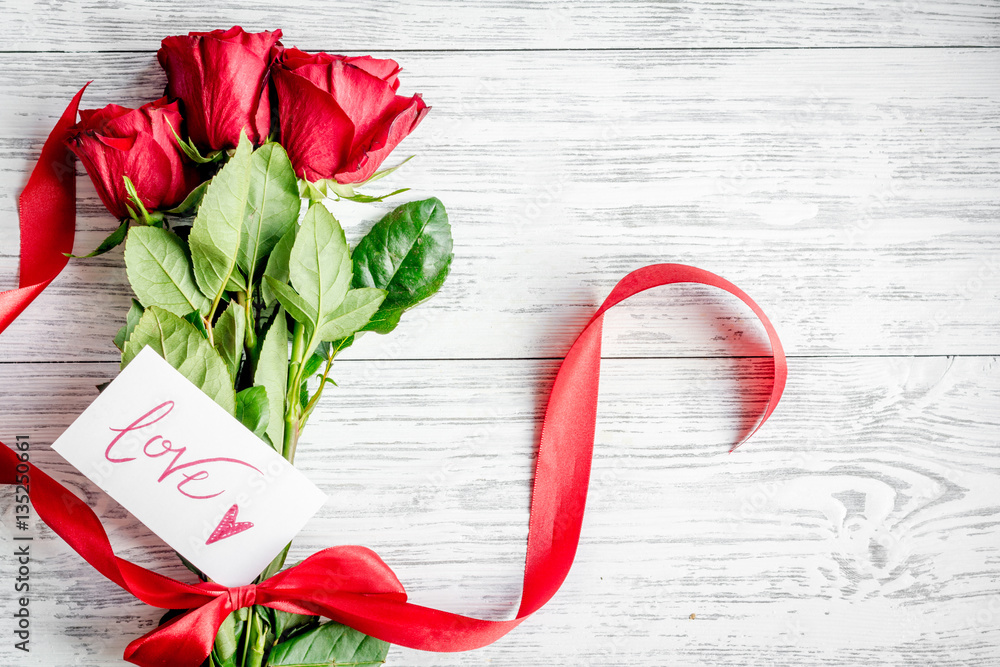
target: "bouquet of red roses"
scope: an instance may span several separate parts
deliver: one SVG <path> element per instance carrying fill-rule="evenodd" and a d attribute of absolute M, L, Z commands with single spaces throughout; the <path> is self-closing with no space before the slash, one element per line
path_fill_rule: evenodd
<path fill-rule="evenodd" d="M 136 297 L 114 342 L 121 351 L 123 368 L 147 345 L 291 462 L 301 433 L 329 381 L 334 358 L 365 332 L 390 333 L 404 312 L 434 294 L 448 277 L 453 243 L 444 206 L 436 199 L 405 203 L 384 217 L 351 249 L 324 198 L 371 202 L 405 191 L 376 196 L 358 191 L 393 170 L 378 170 L 394 148 L 418 125 L 429 109 L 419 95 L 398 96 L 400 67 L 392 60 L 304 52 L 281 46 L 281 31 L 252 33 L 236 28 L 164 38 L 157 56 L 167 75 L 166 96 L 134 110 L 115 105 L 80 112 L 81 121 L 70 129 L 67 145 L 84 164 L 104 204 L 122 223 L 91 255 L 103 253 L 124 242 L 127 275 Z M 208 664 L 219 666 L 374 664 L 383 662 L 389 645 L 336 623 L 256 605 L 233 612 L 219 630 Z M 287 547 L 257 579 L 258 583 L 282 569 Z"/>

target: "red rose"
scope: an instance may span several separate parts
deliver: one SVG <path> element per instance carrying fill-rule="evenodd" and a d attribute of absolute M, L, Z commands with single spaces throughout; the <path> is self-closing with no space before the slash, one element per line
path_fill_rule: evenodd
<path fill-rule="evenodd" d="M 199 147 L 211 150 L 233 148 L 238 145 L 241 129 L 256 144 L 264 143 L 270 131 L 270 105 L 267 81 L 270 66 L 280 49 L 281 31 L 249 33 L 237 26 L 225 31 L 195 32 L 184 35 L 164 38 L 157 56 L 168 77 L 167 95 L 182 101 L 189 136 Z"/>
<path fill-rule="evenodd" d="M 130 217 L 126 205 L 128 201 L 123 176 L 127 176 L 134 184 L 139 197 L 149 211 L 178 205 L 200 181 L 193 164 L 182 155 L 173 132 L 180 130 L 181 117 L 176 102 L 168 103 L 166 97 L 134 110 L 111 104 L 100 110 L 80 110 L 81 121 L 71 128 L 67 145 L 85 166 L 98 193 L 108 210 L 119 219 Z"/>
<path fill-rule="evenodd" d="M 296 49 L 285 49 L 272 70 L 277 95 L 281 140 L 298 175 L 310 181 L 333 179 L 342 184 L 359 183 L 371 177 L 392 150 L 418 125 L 429 109 L 420 96 L 406 97 L 397 95 L 399 66 L 395 61 L 375 59 L 368 56 L 348 57 L 324 53 L 308 54 Z"/>

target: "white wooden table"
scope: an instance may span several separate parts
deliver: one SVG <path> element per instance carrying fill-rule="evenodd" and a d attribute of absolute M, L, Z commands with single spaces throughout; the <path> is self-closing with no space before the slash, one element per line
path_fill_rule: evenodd
<path fill-rule="evenodd" d="M 660 288 L 610 315 L 592 491 L 577 561 L 561 592 L 542 611 L 495 645 L 473 653 L 440 655 L 393 648 L 389 665 L 1000 665 L 1000 294 L 1000 3 L 994 0 L 506 2 L 272 2 L 257 10 L 234 0 L 213 2 L 0 0 L 5 35 L 0 68 L 0 287 L 14 286 L 17 268 L 16 198 L 51 126 L 75 90 L 92 78 L 83 106 L 138 105 L 161 94 L 165 80 L 153 56 L 161 36 L 240 24 L 252 30 L 284 28 L 286 46 L 394 57 L 404 66 L 403 93 L 422 92 L 434 110 L 396 154 L 418 154 L 390 183 L 446 202 L 454 229 L 457 260 L 446 288 L 386 339 L 365 338 L 337 367 L 338 390 L 327 396 L 301 444 L 298 464 L 331 498 L 297 540 L 292 560 L 337 543 L 372 546 L 395 569 L 416 602 L 489 618 L 509 618 L 518 605 L 533 455 L 542 407 L 560 355 L 619 277 L 646 263 L 681 261 L 717 272 L 746 289 L 773 318 L 790 356 L 789 388 L 773 420 L 744 449 L 725 454 L 736 434 L 759 413 L 764 395 L 737 387 L 767 372 L 763 331 L 734 299 L 704 288 Z M 34 459 L 95 506 L 121 555 L 176 577 L 186 574 L 171 551 L 47 448 L 96 394 L 94 385 L 115 376 L 117 353 L 111 342 L 128 305 L 121 251 L 70 266 L 0 339 L 0 441 L 30 435 Z M 106 581 L 39 523 L 31 579 L 32 653 L 13 649 L 12 495 L 4 490 L 0 580 L 0 665 L 117 665 L 128 641 L 153 627 L 160 615 Z M 115 225 L 81 172 L 77 249 L 91 249 Z M 354 239 L 387 207 L 340 204 L 334 209 Z"/>

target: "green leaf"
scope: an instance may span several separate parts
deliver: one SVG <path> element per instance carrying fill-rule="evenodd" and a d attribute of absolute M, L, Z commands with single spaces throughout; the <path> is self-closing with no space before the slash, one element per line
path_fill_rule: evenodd
<path fill-rule="evenodd" d="M 343 301 L 352 280 L 351 258 L 342 228 L 333 216 L 322 204 L 312 204 L 306 213 L 293 245 L 289 261 L 289 272 L 291 284 L 316 316 L 316 322 L 324 322 Z"/>
<path fill-rule="evenodd" d="M 300 408 L 305 409 L 308 403 L 310 396 L 308 390 L 308 382 L 305 378 L 301 383 L 299 392 Z"/>
<path fill-rule="evenodd" d="M 202 156 L 194 143 L 190 141 L 184 142 L 180 142 L 180 146 L 183 152 L 193 161 L 198 164 L 204 164 L 216 162 L 222 159 L 225 155 L 225 151 L 219 150 L 209 152 L 206 156 Z"/>
<path fill-rule="evenodd" d="M 368 325 L 364 327 L 363 331 L 372 331 L 382 334 L 389 333 L 397 326 L 403 313 L 413 307 L 409 305 L 401 305 L 394 307 L 387 307 L 384 301 L 382 307 L 371 319 Z M 447 278 L 450 268 L 450 262 L 448 267 L 432 282 L 427 285 L 423 292 L 427 296 L 413 304 L 415 306 L 438 291 Z"/>
<path fill-rule="evenodd" d="M 370 203 L 381 202 L 390 197 L 409 191 L 410 188 L 402 188 L 386 194 L 376 196 L 359 193 L 349 196 L 342 197 L 340 198 L 360 203 Z"/>
<path fill-rule="evenodd" d="M 344 338 L 331 341 L 323 341 L 318 344 L 314 353 L 307 361 L 304 367 L 303 377 L 307 377 L 316 373 L 321 365 L 331 356 L 335 357 L 342 351 L 352 345 L 355 340 L 355 335 L 351 335 Z M 336 386 L 335 382 L 328 378 L 327 380 Z"/>
<path fill-rule="evenodd" d="M 258 583 L 270 578 L 279 572 L 284 564 L 291 544 L 289 541 L 278 554 L 259 576 L 256 580 Z M 276 620 L 273 614 L 274 610 L 267 607 L 263 607 L 264 613 L 270 613 L 271 617 L 269 622 L 272 628 L 276 627 Z"/>
<path fill-rule="evenodd" d="M 318 624 L 318 617 L 296 614 L 268 608 L 266 608 L 271 618 L 271 623 L 272 629 L 276 636 L 281 640 L 288 639 L 291 634 L 295 631 L 301 632 L 307 629 L 311 625 Z"/>
<path fill-rule="evenodd" d="M 226 287 L 226 291 L 233 292 L 246 292 L 247 290 L 246 281 L 239 270 L 235 270 L 230 276 Z"/>
<path fill-rule="evenodd" d="M 402 204 L 378 222 L 360 242 L 353 252 L 354 268 L 353 287 L 372 287 L 387 290 L 388 294 L 377 312 L 363 330 L 387 333 L 396 327 L 403 312 L 425 300 L 438 291 L 448 275 L 453 257 L 451 231 L 444 205 L 436 198 Z"/>
<path fill-rule="evenodd" d="M 218 150 L 212 152 L 207 156 L 202 156 L 197 148 L 190 139 L 186 141 L 181 139 L 176 130 L 168 123 L 169 126 L 181 150 L 194 162 L 198 164 L 204 164 L 214 162 L 222 158 L 226 151 Z"/>
<path fill-rule="evenodd" d="M 283 451 L 283 436 L 285 404 L 285 394 L 287 382 L 289 347 L 288 349 L 288 336 L 284 312 L 279 310 L 264 338 L 253 381 L 266 389 L 269 407 L 269 416 L 266 432 L 273 446 L 279 453 Z"/>
<path fill-rule="evenodd" d="M 245 625 L 245 608 L 235 611 L 225 618 L 217 633 L 212 654 L 215 664 L 221 667 L 239 667 L 238 656 L 238 650 Z"/>
<path fill-rule="evenodd" d="M 371 288 L 350 289 L 341 304 L 320 326 L 318 335 L 322 341 L 334 341 L 346 338 L 362 329 L 369 321 L 379 308 L 387 294 L 386 290 Z"/>
<path fill-rule="evenodd" d="M 138 194 L 134 184 L 127 175 L 123 175 L 124 185 L 126 190 L 127 198 L 142 214 L 142 221 L 149 226 L 159 221 L 152 218 Z M 135 220 L 139 221 L 138 216 L 132 207 L 127 205 L 130 213 Z"/>
<path fill-rule="evenodd" d="M 202 335 L 208 341 L 209 335 L 205 323 L 205 321 L 201 314 L 197 311 L 193 311 L 185 315 L 183 319 L 193 325 Z"/>
<path fill-rule="evenodd" d="M 125 240 L 130 223 L 130 219 L 126 219 L 121 222 L 120 226 L 101 242 L 95 250 L 85 255 L 80 256 L 69 253 L 62 253 L 69 258 L 87 258 L 101 255 L 118 246 Z"/>
<path fill-rule="evenodd" d="M 356 188 L 381 178 L 393 172 L 411 158 L 407 158 L 402 164 L 375 174 L 365 182 L 353 185 L 349 184 L 342 184 L 333 179 L 323 179 L 313 182 L 302 179 L 298 179 L 298 191 L 301 197 L 308 199 L 312 202 L 319 202 L 329 197 L 334 197 L 338 200 L 344 199 L 362 203 L 380 202 L 389 197 L 408 191 L 410 188 L 403 188 L 387 194 L 378 196 L 369 195 L 357 192 Z"/>
<path fill-rule="evenodd" d="M 373 331 L 377 333 L 384 334 L 388 333 L 395 329 L 406 309 L 401 307 L 399 308 L 383 308 L 375 314 L 364 328 L 365 331 Z"/>
<path fill-rule="evenodd" d="M 314 629 L 299 634 L 290 639 L 277 644 L 270 654 L 269 663 L 272 667 L 290 667 L 339 666 L 365 667 L 381 665 L 385 662 L 390 645 L 386 642 L 373 638 L 346 626 L 333 622 L 327 622 Z"/>
<path fill-rule="evenodd" d="M 215 303 L 219 301 L 235 268 L 249 189 L 249 173 L 252 147 L 246 136 L 241 134 L 240 142 L 235 154 L 213 179 L 206 192 L 191 230 L 189 241 L 197 284 L 206 295 Z"/>
<path fill-rule="evenodd" d="M 354 334 L 343 339 L 333 341 L 323 344 L 328 346 L 328 354 L 332 353 L 335 358 L 336 356 L 341 352 L 351 346 L 355 341 L 356 336 Z"/>
<path fill-rule="evenodd" d="M 308 378 L 318 373 L 320 367 L 326 363 L 327 357 L 324 350 L 317 349 L 306 361 L 303 366 L 302 375 L 303 378 Z"/>
<path fill-rule="evenodd" d="M 285 150 L 278 143 L 267 143 L 254 152 L 251 159 L 248 205 L 241 235 L 238 263 L 244 274 L 251 277 L 255 276 L 261 259 L 268 256 L 278 242 L 296 223 L 301 206 L 295 173 Z"/>
<path fill-rule="evenodd" d="M 323 179 L 314 183 L 315 187 L 324 193 L 327 197 L 332 196 L 340 199 L 353 196 L 357 193 L 353 184 L 342 184 L 333 179 Z"/>
<path fill-rule="evenodd" d="M 313 202 L 323 201 L 327 196 L 327 182 L 335 183 L 335 181 L 330 181 L 322 180 L 315 183 L 302 179 L 298 179 L 298 188 L 301 197 L 309 200 Z M 351 186 L 342 186 L 346 188 Z"/>
<path fill-rule="evenodd" d="M 235 394 L 226 364 L 205 338 L 192 324 L 161 308 L 153 306 L 146 309 L 131 335 L 123 353 L 121 367 L 125 368 L 138 353 L 148 345 L 183 375 L 231 414 L 235 413 Z"/>
<path fill-rule="evenodd" d="M 259 437 L 264 438 L 269 422 L 269 414 L 270 410 L 267 392 L 264 386 L 256 385 L 236 393 L 236 417 L 240 422 Z"/>
<path fill-rule="evenodd" d="M 414 156 L 410 155 L 397 165 L 383 170 L 377 171 L 368 179 L 359 185 L 365 185 L 381 179 L 389 175 L 410 161 Z"/>
<path fill-rule="evenodd" d="M 200 184 L 192 190 L 182 202 L 173 208 L 161 212 L 166 214 L 177 215 L 188 215 L 196 211 L 200 204 L 211 181 L 211 179 Z"/>
<path fill-rule="evenodd" d="M 236 301 L 232 300 L 213 328 L 213 336 L 214 346 L 226 364 L 232 381 L 235 384 L 240 364 L 242 360 L 246 321 L 246 315 L 244 307 Z"/>
<path fill-rule="evenodd" d="M 155 227 L 136 227 L 129 233 L 124 254 L 128 279 L 140 303 L 145 307 L 156 306 L 182 317 L 193 310 L 207 315 L 211 302 L 199 289 L 195 281 L 185 242 L 172 232 Z"/>
<path fill-rule="evenodd" d="M 278 242 L 271 252 L 265 267 L 264 278 L 270 277 L 282 284 L 287 284 L 289 280 L 289 263 L 291 250 L 296 238 L 297 226 L 293 225 Z M 269 305 L 276 300 L 276 296 L 270 288 L 269 284 L 266 280 L 262 282 L 262 295 L 266 304 Z"/>
<path fill-rule="evenodd" d="M 141 317 L 144 310 L 142 306 L 137 300 L 133 298 L 128 312 L 126 316 L 126 324 L 121 327 L 114 338 L 114 344 L 120 351 L 124 351 L 124 347 Z"/>
<path fill-rule="evenodd" d="M 313 306 L 308 303 L 288 285 L 281 283 L 269 276 L 265 276 L 265 281 L 281 305 L 299 322 L 315 327 L 317 323 L 317 315 Z"/>

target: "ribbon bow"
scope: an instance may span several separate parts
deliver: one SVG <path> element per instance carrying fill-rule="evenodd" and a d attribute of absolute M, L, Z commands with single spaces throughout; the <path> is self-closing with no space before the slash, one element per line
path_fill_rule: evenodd
<path fill-rule="evenodd" d="M 6 447 L 0 447 L 0 483 L 30 485 L 30 499 L 39 517 L 99 572 L 147 604 L 167 609 L 187 609 L 186 613 L 129 644 L 124 658 L 143 667 L 198 667 L 210 653 L 220 624 L 234 610 L 256 604 L 294 613 L 324 616 L 377 638 L 407 647 L 440 652 L 463 651 L 488 645 L 509 632 L 553 597 L 570 570 L 578 545 L 589 480 L 596 422 L 603 314 L 626 298 L 653 287 L 677 283 L 697 283 L 716 287 L 737 296 L 754 311 L 766 330 L 774 358 L 773 379 L 768 405 L 757 424 L 737 446 L 758 430 L 773 412 L 786 384 L 787 364 L 777 333 L 759 306 L 735 285 L 712 273 L 685 265 L 659 264 L 637 269 L 620 281 L 572 345 L 556 375 L 544 417 L 533 484 L 521 605 L 514 619 L 500 621 L 481 620 L 409 603 L 404 589 L 391 570 L 373 551 L 357 545 L 327 548 L 259 584 L 228 589 L 215 583 L 185 584 L 117 557 L 97 516 L 87 505 L 41 470 Z M 74 118 L 82 90 L 75 97 L 50 136 L 21 199 L 22 255 L 22 285 L 27 274 L 41 281 L 31 288 L 0 293 L 0 332 L 55 276 L 66 262 L 60 249 L 71 247 L 75 206 L 72 183 L 59 169 L 70 159 L 61 139 Z M 26 233 L 26 226 L 50 224 L 45 233 Z"/>

